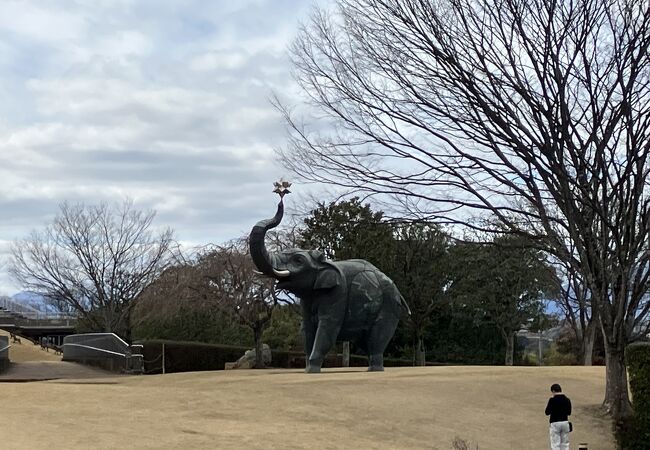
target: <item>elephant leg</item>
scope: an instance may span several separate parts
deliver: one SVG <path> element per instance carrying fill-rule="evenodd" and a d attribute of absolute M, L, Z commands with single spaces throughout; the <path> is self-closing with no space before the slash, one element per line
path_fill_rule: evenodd
<path fill-rule="evenodd" d="M 383 358 L 383 354 L 393 336 L 399 322 L 399 318 L 391 315 L 387 317 L 381 317 L 374 323 L 372 328 L 369 333 L 367 345 L 368 349 L 369 365 L 368 371 L 384 371 Z"/>
<path fill-rule="evenodd" d="M 306 367 L 306 372 L 309 372 L 310 364 L 310 356 L 312 353 L 316 336 L 317 327 L 317 323 L 315 323 L 310 319 L 304 319 L 303 322 L 304 347 Z"/>
<path fill-rule="evenodd" d="M 311 373 L 320 373 L 324 358 L 335 343 L 340 327 L 340 323 L 336 323 L 330 320 L 319 319 L 318 325 L 312 351 L 308 361 L 306 372 Z"/>

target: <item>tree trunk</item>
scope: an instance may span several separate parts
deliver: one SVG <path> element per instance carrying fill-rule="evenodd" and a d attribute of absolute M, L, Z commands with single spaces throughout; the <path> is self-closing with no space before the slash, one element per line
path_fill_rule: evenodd
<path fill-rule="evenodd" d="M 514 356 L 514 340 L 515 334 L 511 333 L 506 335 L 505 336 L 506 345 L 505 366 L 513 366 Z"/>
<path fill-rule="evenodd" d="M 538 352 L 537 365 L 540 366 L 542 365 L 542 340 L 543 334 L 540 328 L 538 335 Z"/>
<path fill-rule="evenodd" d="M 263 333 L 263 327 L 257 327 L 252 331 L 254 332 L 255 348 L 255 363 L 254 368 L 259 369 L 264 368 L 263 355 L 262 337 Z"/>
<path fill-rule="evenodd" d="M 596 332 L 596 326 L 595 321 L 592 320 L 589 324 L 583 336 L 582 351 L 583 349 L 582 361 L 584 366 L 591 366 L 593 363 L 593 351 L 595 342 Z"/>
<path fill-rule="evenodd" d="M 416 338 L 416 365 L 419 366 L 425 366 L 426 364 L 426 356 L 424 346 L 424 339 L 422 336 L 418 335 Z"/>
<path fill-rule="evenodd" d="M 130 346 L 132 343 L 132 334 L 131 313 L 131 305 L 127 306 L 127 311 L 124 319 L 125 323 L 124 325 L 125 329 L 125 334 L 124 339 Z"/>
<path fill-rule="evenodd" d="M 606 391 L 603 406 L 612 416 L 615 420 L 619 420 L 628 417 L 632 414 L 632 409 L 628 393 L 628 386 L 624 352 L 625 345 L 623 341 L 619 341 L 618 345 L 611 343 L 608 339 L 604 339 L 606 358 Z"/>

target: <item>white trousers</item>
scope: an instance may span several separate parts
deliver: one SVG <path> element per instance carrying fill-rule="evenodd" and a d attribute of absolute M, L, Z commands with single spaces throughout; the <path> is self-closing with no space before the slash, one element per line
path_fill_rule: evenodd
<path fill-rule="evenodd" d="M 562 421 L 560 422 L 554 422 L 550 424 L 550 446 L 551 450 L 569 450 L 569 421 Z"/>

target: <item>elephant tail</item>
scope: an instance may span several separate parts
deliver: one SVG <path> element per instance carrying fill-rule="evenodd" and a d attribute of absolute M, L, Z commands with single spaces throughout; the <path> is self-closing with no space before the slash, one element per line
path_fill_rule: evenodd
<path fill-rule="evenodd" d="M 401 292 L 399 295 L 401 303 L 400 304 L 401 307 L 405 309 L 409 316 L 413 315 L 406 301 L 402 295 L 401 296 Z"/>

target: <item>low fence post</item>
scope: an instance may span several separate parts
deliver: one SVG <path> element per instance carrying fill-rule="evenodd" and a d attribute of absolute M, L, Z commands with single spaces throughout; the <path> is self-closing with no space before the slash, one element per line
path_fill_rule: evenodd
<path fill-rule="evenodd" d="M 349 341 L 345 341 L 343 342 L 342 355 L 342 367 L 350 367 L 350 343 Z"/>
<path fill-rule="evenodd" d="M 162 343 L 162 374 L 165 374 L 165 343 Z"/>
<path fill-rule="evenodd" d="M 140 374 L 144 374 L 144 366 L 143 345 L 139 344 L 134 344 L 130 346 L 131 350 L 130 361 L 130 369 L 133 373 Z"/>

